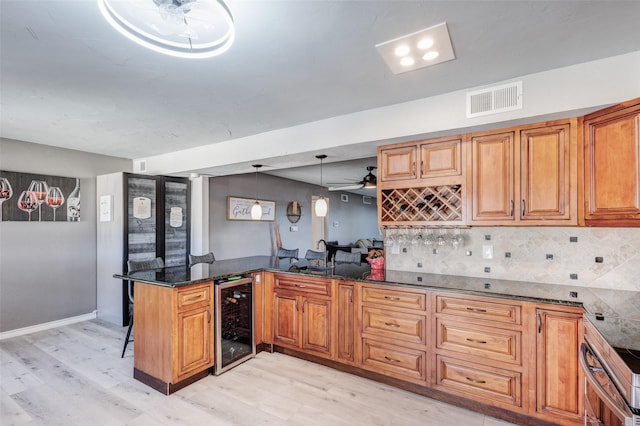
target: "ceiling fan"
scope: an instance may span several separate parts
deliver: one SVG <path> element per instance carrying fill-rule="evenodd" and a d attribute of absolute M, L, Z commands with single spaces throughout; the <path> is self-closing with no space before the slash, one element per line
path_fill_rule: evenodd
<path fill-rule="evenodd" d="M 369 166 L 365 169 L 367 169 L 368 173 L 361 181 L 351 184 L 329 184 L 328 190 L 331 191 L 349 190 L 368 189 L 375 189 L 377 185 L 377 180 L 376 176 L 371 172 L 376 169 L 376 166 Z"/>

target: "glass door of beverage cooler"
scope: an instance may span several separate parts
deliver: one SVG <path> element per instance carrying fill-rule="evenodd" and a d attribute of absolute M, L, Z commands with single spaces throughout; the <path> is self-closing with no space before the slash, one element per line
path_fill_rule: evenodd
<path fill-rule="evenodd" d="M 253 327 L 253 314 L 254 310 L 253 295 L 253 278 L 244 278 L 238 280 L 221 283 L 216 283 L 216 349 L 215 374 L 217 375 L 256 355 Z"/>

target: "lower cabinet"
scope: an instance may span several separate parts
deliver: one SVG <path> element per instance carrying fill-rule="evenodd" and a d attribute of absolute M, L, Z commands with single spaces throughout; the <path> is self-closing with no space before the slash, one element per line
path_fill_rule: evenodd
<path fill-rule="evenodd" d="M 582 309 L 553 310 L 548 308 L 537 308 L 536 313 L 537 326 L 536 343 L 536 369 L 537 373 L 536 382 L 537 396 L 536 415 L 551 421 L 560 421 L 566 424 L 572 422 L 578 424 L 582 422 L 584 411 L 584 378 L 578 361 L 580 345 L 583 339 L 583 320 Z"/>
<path fill-rule="evenodd" d="M 140 283 L 135 283 L 134 328 L 134 377 L 163 393 L 169 394 L 198 379 L 207 375 L 214 364 L 213 283 L 208 282 L 183 287 L 173 288 Z"/>
<path fill-rule="evenodd" d="M 310 354 L 333 358 L 333 323 L 332 280 L 284 274 L 276 274 L 274 278 L 273 292 L 271 296 L 272 304 L 272 311 L 273 344 L 294 349 L 298 349 Z"/>

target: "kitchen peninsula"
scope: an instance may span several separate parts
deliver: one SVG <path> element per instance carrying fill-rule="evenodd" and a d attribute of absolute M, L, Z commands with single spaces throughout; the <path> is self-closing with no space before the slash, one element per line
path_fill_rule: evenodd
<path fill-rule="evenodd" d="M 391 271 L 371 274 L 368 264 L 337 264 L 328 268 L 313 267 L 303 261 L 292 263 L 267 256 L 255 256 L 187 267 L 175 267 L 114 277 L 136 281 L 134 377 L 167 394 L 208 374 L 213 364 L 213 296 L 215 283 L 239 276 L 253 276 L 255 288 L 254 310 L 256 345 L 263 350 L 273 350 L 304 358 L 517 423 L 540 424 L 580 424 L 582 417 L 582 374 L 578 365 L 578 350 L 584 332 L 583 317 L 592 323 L 612 346 L 640 352 L 640 294 L 634 292 L 515 281 Z M 145 343 L 169 339 L 171 351 L 140 360 Z M 204 340 L 196 345 L 201 353 L 194 357 L 185 343 L 198 337 Z M 198 312 L 195 321 L 180 323 L 191 312 Z M 161 294 L 169 295 L 168 302 L 158 303 Z M 159 329 L 168 330 L 166 337 L 157 335 Z M 148 311 L 153 309 L 155 317 L 149 322 Z"/>

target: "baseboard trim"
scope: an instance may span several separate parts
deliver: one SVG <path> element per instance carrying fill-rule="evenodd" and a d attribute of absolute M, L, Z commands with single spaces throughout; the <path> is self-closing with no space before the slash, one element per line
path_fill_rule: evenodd
<path fill-rule="evenodd" d="M 0 340 L 7 339 L 45 330 L 80 322 L 97 318 L 97 310 L 90 313 L 45 323 L 2 332 L 0 332 Z"/>

